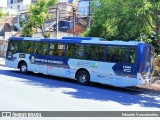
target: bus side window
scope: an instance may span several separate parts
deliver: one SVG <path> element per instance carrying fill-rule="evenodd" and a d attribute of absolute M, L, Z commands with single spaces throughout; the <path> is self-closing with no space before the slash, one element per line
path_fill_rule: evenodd
<path fill-rule="evenodd" d="M 80 58 L 83 58 L 84 56 L 84 45 L 76 44 L 68 44 L 66 48 L 66 57 L 73 58 L 78 58 L 76 59 Z"/>
<path fill-rule="evenodd" d="M 58 51 L 58 56 L 64 56 L 65 48 L 65 44 L 58 44 L 58 49 L 57 53 Z"/>
<path fill-rule="evenodd" d="M 84 58 L 84 45 L 77 44 L 76 47 L 76 58 Z"/>
<path fill-rule="evenodd" d="M 90 60 L 103 61 L 104 61 L 105 57 L 105 53 L 104 55 L 105 51 L 105 47 L 100 45 L 86 45 L 86 59 Z"/>
<path fill-rule="evenodd" d="M 24 53 L 28 53 L 31 54 L 33 50 L 32 47 L 32 41 L 23 41 L 23 51 Z"/>
<path fill-rule="evenodd" d="M 76 45 L 74 44 L 68 44 L 66 48 L 66 57 L 72 58 L 76 58 L 77 54 L 76 53 Z"/>
<path fill-rule="evenodd" d="M 54 43 L 50 43 L 50 47 L 48 48 L 50 48 L 49 55 L 54 56 L 60 56 L 64 55 L 64 52 L 62 52 L 61 47 L 64 47 L 63 50 L 65 47 L 65 44 L 64 46 L 60 46 L 60 44 Z M 59 47 L 59 48 L 58 49 L 58 47 Z"/>
<path fill-rule="evenodd" d="M 129 54 L 129 63 L 133 63 L 132 64 L 135 62 L 135 58 L 136 48 L 134 47 L 130 47 Z"/>
<path fill-rule="evenodd" d="M 50 43 L 49 48 L 50 48 L 49 55 L 55 55 L 55 45 L 52 43 Z"/>
<path fill-rule="evenodd" d="M 126 63 L 127 61 L 127 47 L 123 47 L 113 46 L 108 46 L 107 57 L 106 55 L 107 59 L 107 62 L 111 62 L 118 63 L 116 62 L 122 63 Z"/>
<path fill-rule="evenodd" d="M 9 52 L 9 53 L 13 54 L 17 52 L 21 52 L 21 46 L 22 48 L 21 41 L 10 41 L 8 50 Z"/>
<path fill-rule="evenodd" d="M 34 54 L 39 54 L 39 48 L 38 50 L 39 46 L 39 42 L 34 42 Z"/>
<path fill-rule="evenodd" d="M 48 43 L 46 42 L 42 42 L 42 53 L 43 55 L 47 55 L 48 53 Z"/>

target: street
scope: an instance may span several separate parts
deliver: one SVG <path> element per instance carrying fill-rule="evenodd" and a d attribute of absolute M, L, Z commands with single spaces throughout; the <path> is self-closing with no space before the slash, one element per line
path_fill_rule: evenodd
<path fill-rule="evenodd" d="M 151 111 L 156 111 L 160 110 L 160 92 L 156 91 L 152 91 L 138 90 L 132 90 L 107 86 L 102 85 L 94 84 L 90 86 L 85 86 L 79 85 L 73 80 L 45 75 L 40 74 L 36 73 L 30 73 L 26 75 L 22 74 L 17 70 L 5 67 L 0 66 L 0 111 L 29 111 L 27 110 L 38 111 L 123 111 L 146 111 L 144 110 Z"/>

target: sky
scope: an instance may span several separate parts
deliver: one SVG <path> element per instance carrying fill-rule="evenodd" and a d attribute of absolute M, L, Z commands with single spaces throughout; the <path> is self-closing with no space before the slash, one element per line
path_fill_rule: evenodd
<path fill-rule="evenodd" d="M 0 0 L 0 7 L 3 7 L 1 6 L 6 7 L 7 7 L 7 0 Z"/>

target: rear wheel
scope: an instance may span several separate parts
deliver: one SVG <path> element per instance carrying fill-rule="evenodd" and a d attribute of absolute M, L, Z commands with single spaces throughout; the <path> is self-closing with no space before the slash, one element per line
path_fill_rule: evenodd
<path fill-rule="evenodd" d="M 20 67 L 20 71 L 21 73 L 26 74 L 28 69 L 27 66 L 28 65 L 24 62 L 22 63 L 21 63 Z"/>
<path fill-rule="evenodd" d="M 90 81 L 90 77 L 88 72 L 84 70 L 78 72 L 76 77 L 77 81 L 78 84 L 85 85 L 89 85 Z"/>

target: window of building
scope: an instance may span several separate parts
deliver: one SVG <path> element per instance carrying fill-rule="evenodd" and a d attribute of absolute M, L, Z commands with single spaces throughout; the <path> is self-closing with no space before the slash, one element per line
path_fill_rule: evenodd
<path fill-rule="evenodd" d="M 20 5 L 17 5 L 17 10 L 20 10 Z"/>
<path fill-rule="evenodd" d="M 17 0 L 17 3 L 23 2 L 23 0 Z"/>
<path fill-rule="evenodd" d="M 13 4 L 13 0 L 11 0 L 10 3 L 11 4 Z"/>
<path fill-rule="evenodd" d="M 115 62 L 126 63 L 127 61 L 127 47 L 122 47 L 112 46 L 108 46 L 106 58 L 107 58 L 107 62 Z"/>
<path fill-rule="evenodd" d="M 13 3 L 17 3 L 17 0 L 13 0 Z"/>

